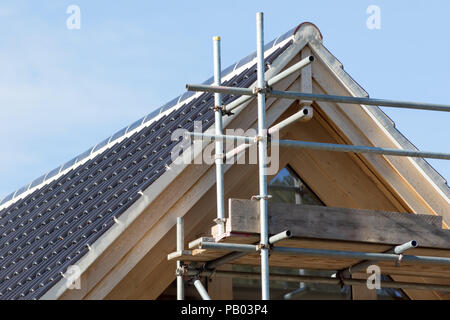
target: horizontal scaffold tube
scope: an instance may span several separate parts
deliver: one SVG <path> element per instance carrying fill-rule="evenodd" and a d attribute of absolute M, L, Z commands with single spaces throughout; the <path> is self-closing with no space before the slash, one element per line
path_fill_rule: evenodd
<path fill-rule="evenodd" d="M 363 261 L 351 266 L 340 271 L 339 272 L 343 277 L 348 278 L 354 273 L 359 271 L 364 270 L 371 265 L 374 264 L 374 261 L 366 260 L 367 261 Z M 410 249 L 415 248 L 418 246 L 418 242 L 416 240 L 412 240 L 408 242 L 401 245 L 396 246 L 393 248 L 383 253 L 386 253 L 402 254 L 405 252 Z"/>
<path fill-rule="evenodd" d="M 312 108 L 302 108 L 301 110 L 296 113 L 285 119 L 273 126 L 268 129 L 268 133 L 269 135 L 279 131 L 283 128 L 284 128 L 295 122 L 299 121 L 306 122 L 304 121 L 309 121 L 312 117 L 313 113 Z"/>
<path fill-rule="evenodd" d="M 290 92 L 275 90 L 273 90 L 266 93 L 267 97 L 272 97 L 297 100 L 301 100 L 320 101 L 342 103 L 373 106 L 378 106 L 414 109 L 438 111 L 450 112 L 450 105 L 424 103 L 418 102 L 398 101 L 386 99 L 379 99 L 359 97 L 315 94 L 296 92 Z M 255 96 L 256 94 L 253 89 L 234 87 L 219 86 L 199 85 L 188 85 L 185 87 L 190 91 L 213 92 L 217 92 L 225 94 L 230 94 L 248 96 Z"/>
<path fill-rule="evenodd" d="M 316 150 L 321 150 L 341 152 L 368 153 L 385 155 L 400 156 L 415 157 L 428 158 L 450 160 L 450 153 L 430 152 L 426 151 L 410 150 L 395 149 L 389 148 L 384 148 L 364 146 L 360 146 L 337 144 L 326 143 L 312 142 L 289 140 L 281 140 L 275 141 L 275 140 L 271 143 L 277 143 L 282 146 L 304 148 Z"/>
<path fill-rule="evenodd" d="M 257 249 L 255 244 L 253 247 L 248 247 L 253 250 L 246 252 L 248 251 L 238 251 L 232 252 L 224 256 L 208 262 L 205 265 L 205 269 L 214 269 L 223 264 L 228 263 L 235 260 L 240 258 L 253 251 Z M 273 244 L 291 237 L 291 232 L 288 230 L 286 230 L 269 238 L 269 244 Z M 254 250 L 253 249 L 254 246 Z"/>
<path fill-rule="evenodd" d="M 218 86 L 211 85 L 195 84 L 187 84 L 185 88 L 189 91 L 204 92 L 218 93 L 229 94 L 245 96 L 256 96 L 256 93 L 254 93 L 253 89 L 236 87 Z"/>
<path fill-rule="evenodd" d="M 270 273 L 270 279 L 272 280 L 294 282 L 316 283 L 340 285 L 342 280 L 344 285 L 366 285 L 366 280 L 356 279 L 340 279 L 315 276 L 299 275 L 277 274 Z M 427 290 L 450 291 L 450 286 L 446 285 L 407 282 L 387 281 L 379 281 L 382 288 L 412 289 Z M 210 276 L 229 278 L 260 279 L 260 274 L 251 272 L 221 271 L 215 270 L 213 271 L 206 271 L 200 272 L 199 276 L 212 277 Z"/>
<path fill-rule="evenodd" d="M 220 135 L 212 134 L 197 132 L 187 132 L 186 134 L 193 138 L 201 139 L 220 140 L 218 139 L 235 141 L 249 143 L 255 143 L 256 141 L 255 137 L 240 136 L 228 135 Z"/>
<path fill-rule="evenodd" d="M 433 152 L 413 150 L 408 150 L 362 146 L 313 142 L 289 140 L 272 140 L 271 144 L 277 144 L 281 146 L 303 148 L 308 149 L 329 151 L 342 152 L 367 153 L 386 155 L 414 157 L 438 159 L 450 160 L 450 153 Z M 249 143 L 255 143 L 255 137 L 238 136 L 228 135 L 219 135 L 199 133 L 190 133 L 188 134 L 192 137 L 211 139 L 219 139 L 239 141 Z"/>
<path fill-rule="evenodd" d="M 267 81 L 267 85 L 271 86 L 283 79 L 300 70 L 314 61 L 314 56 L 308 56 L 285 70 L 274 76 Z"/>
<path fill-rule="evenodd" d="M 274 244 L 283 240 L 289 239 L 291 236 L 292 235 L 290 230 L 287 230 L 272 236 L 269 238 L 269 242 L 270 244 Z"/>
<path fill-rule="evenodd" d="M 256 245 L 245 244 L 225 243 L 205 242 L 201 242 L 200 249 L 210 249 L 223 250 L 230 251 L 251 252 L 257 252 L 258 250 L 258 246 Z"/>
<path fill-rule="evenodd" d="M 272 253 L 307 256 L 324 257 L 334 258 L 353 259 L 364 260 L 387 261 L 399 261 L 400 255 L 396 254 L 363 252 L 351 251 L 331 250 L 300 248 L 275 246 L 271 248 Z M 250 252 L 257 252 L 259 249 L 257 245 L 246 244 L 228 243 L 202 242 L 200 246 L 201 249 L 210 249 L 230 251 Z M 404 262 L 439 265 L 450 265 L 450 258 L 427 256 L 403 255 L 401 259 Z"/>
<path fill-rule="evenodd" d="M 300 70 L 314 61 L 314 56 L 310 56 L 305 58 L 283 71 L 271 78 L 267 82 L 270 87 L 283 79 Z M 231 111 L 243 104 L 253 99 L 253 96 L 242 96 L 225 106 L 226 111 Z"/>
<path fill-rule="evenodd" d="M 329 250 L 284 247 L 273 247 L 272 251 L 279 254 L 300 255 L 305 256 L 326 257 L 355 259 L 364 260 L 387 261 L 398 261 L 401 255 L 393 254 L 349 251 Z M 403 255 L 401 259 L 404 262 L 439 265 L 450 265 L 450 258 L 440 257 L 425 256 Z"/>

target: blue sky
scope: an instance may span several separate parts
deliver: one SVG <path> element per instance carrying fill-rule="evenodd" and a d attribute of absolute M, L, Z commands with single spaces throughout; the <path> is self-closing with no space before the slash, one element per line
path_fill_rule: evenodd
<path fill-rule="evenodd" d="M 449 1 L 269 1 L 164 1 L 42 0 L 38 1 L 2 0 L 0 4 L 0 182 L 0 198 L 70 159 L 183 92 L 186 82 L 201 82 L 212 75 L 212 57 L 211 36 L 222 36 L 223 67 L 255 51 L 255 11 L 265 12 L 265 37 L 267 42 L 304 21 L 310 21 L 318 26 L 324 37 L 324 44 L 341 62 L 354 79 L 374 97 L 450 104 L 449 19 L 450 5 Z M 450 152 L 450 114 L 427 111 L 384 109 L 402 133 L 421 150 Z M 373 3 L 381 8 L 381 30 L 370 30 L 366 27 L 367 7 Z M 67 30 L 67 7 L 73 4 L 81 8 L 81 30 Z M 450 161 L 430 160 L 431 164 L 449 181 L 450 177 Z"/>

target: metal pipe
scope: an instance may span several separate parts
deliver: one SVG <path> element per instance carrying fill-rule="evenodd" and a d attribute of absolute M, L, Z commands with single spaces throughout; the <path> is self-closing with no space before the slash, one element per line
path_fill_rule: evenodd
<path fill-rule="evenodd" d="M 269 238 L 269 242 L 271 245 L 281 241 L 287 239 L 291 237 L 291 231 L 289 230 L 287 230 L 272 236 Z"/>
<path fill-rule="evenodd" d="M 424 110 L 439 111 L 450 112 L 450 105 L 425 103 L 417 102 L 399 101 L 387 99 L 379 99 L 359 97 L 315 94 L 296 92 L 288 92 L 276 90 L 273 90 L 267 93 L 267 96 L 286 99 L 301 100 L 320 101 L 342 103 L 371 106 L 378 106 Z M 185 87 L 190 91 L 213 92 L 219 92 L 225 94 L 231 94 L 247 96 L 256 96 L 252 89 L 244 88 L 220 86 L 198 85 L 191 85 L 189 84 Z"/>
<path fill-rule="evenodd" d="M 184 221 L 183 217 L 178 217 L 177 220 L 177 229 L 176 227 L 177 235 L 177 251 L 179 252 L 183 250 L 184 248 Z M 184 300 L 185 296 L 184 287 L 184 283 L 183 276 L 181 275 L 177 275 L 177 300 Z M 182 261 L 177 261 L 177 271 L 180 270 L 180 269 L 182 265 Z"/>
<path fill-rule="evenodd" d="M 372 265 L 376 262 L 368 260 L 367 260 L 365 260 L 351 266 L 339 272 L 342 277 L 349 278 L 353 273 L 364 270 L 371 265 Z M 418 242 L 414 240 L 413 240 L 401 245 L 400 245 L 388 250 L 384 253 L 390 254 L 393 253 L 397 254 L 401 254 L 408 250 L 409 249 L 414 248 L 418 246 Z"/>
<path fill-rule="evenodd" d="M 243 95 L 233 101 L 225 106 L 225 110 L 228 112 L 230 112 L 235 109 L 241 105 L 254 99 L 254 96 L 244 95 Z M 187 86 L 186 87 L 187 89 Z"/>
<path fill-rule="evenodd" d="M 257 252 L 258 250 L 258 246 L 256 245 L 247 244 L 227 243 L 206 242 L 202 242 L 199 247 L 201 249 L 207 249 L 224 250 L 229 251 L 250 252 Z"/>
<path fill-rule="evenodd" d="M 405 252 L 405 251 L 410 249 L 415 248 L 418 246 L 418 243 L 415 239 L 404 244 L 397 246 L 393 249 L 393 253 L 397 254 L 401 254 Z"/>
<path fill-rule="evenodd" d="M 395 254 L 362 252 L 350 251 L 326 250 L 301 248 L 281 247 L 273 247 L 272 250 L 274 253 L 317 257 L 331 257 L 349 259 L 380 261 L 398 261 L 400 255 Z M 424 264 L 443 265 L 450 265 L 450 258 L 426 256 L 421 256 L 405 255 L 401 257 L 403 262 L 407 262 Z"/>
<path fill-rule="evenodd" d="M 185 88 L 189 91 L 204 92 L 209 92 L 214 93 L 216 92 L 224 94 L 231 94 L 245 96 L 256 96 L 256 95 L 253 91 L 253 89 L 236 87 L 219 86 L 215 86 L 199 84 L 187 84 Z"/>
<path fill-rule="evenodd" d="M 348 259 L 388 261 L 398 261 L 400 255 L 391 253 L 376 253 L 351 251 L 329 250 L 301 248 L 283 247 L 273 247 L 272 250 L 274 253 L 285 254 L 309 256 L 326 257 L 332 257 Z M 257 245 L 244 244 L 226 243 L 203 242 L 199 248 L 208 249 L 224 250 L 244 252 L 255 252 L 259 249 Z M 450 258 L 427 256 L 402 255 L 402 261 L 406 262 L 439 265 L 450 265 Z"/>
<path fill-rule="evenodd" d="M 306 287 L 299 287 L 299 288 L 295 290 L 288 293 L 284 294 L 284 296 L 283 296 L 285 300 L 289 300 L 293 297 L 300 294 L 301 293 L 308 291 L 308 288 Z"/>
<path fill-rule="evenodd" d="M 300 70 L 314 61 L 314 56 L 311 55 L 303 59 L 285 70 L 276 75 L 267 81 L 268 85 L 271 86 L 285 78 L 296 72 Z"/>
<path fill-rule="evenodd" d="M 177 217 L 177 243 L 176 241 L 177 247 L 177 251 L 182 251 L 184 248 L 184 218 L 182 217 Z"/>
<path fill-rule="evenodd" d="M 211 299 L 208 293 L 204 287 L 202 283 L 199 278 L 195 278 L 197 279 L 194 279 L 194 285 L 196 288 L 198 292 L 203 300 L 211 300 Z"/>
<path fill-rule="evenodd" d="M 294 114 L 282 121 L 268 129 L 268 131 L 269 135 L 281 130 L 283 128 L 297 121 L 309 121 L 312 117 L 313 115 L 312 108 L 302 108 L 300 111 Z"/>
<path fill-rule="evenodd" d="M 240 145 L 226 153 L 224 157 L 224 161 L 227 161 L 237 155 L 251 146 L 253 144 L 246 143 L 244 143 Z"/>
<path fill-rule="evenodd" d="M 216 187 L 217 191 L 216 195 L 217 211 L 217 217 L 216 222 L 218 226 L 218 236 L 222 235 L 224 232 L 225 206 L 224 199 L 224 183 L 223 160 L 223 140 L 215 140 L 215 150 L 216 180 Z M 220 42 L 220 37 L 216 36 L 213 39 L 214 71 L 214 84 L 220 86 L 221 84 L 221 65 Z M 214 93 L 215 103 L 215 135 L 223 135 L 222 110 L 222 97 L 220 93 Z"/>
<path fill-rule="evenodd" d="M 316 283 L 322 284 L 341 285 L 341 279 L 316 276 L 277 274 L 270 273 L 271 280 L 293 282 Z M 429 284 L 408 282 L 386 281 L 380 281 L 381 288 L 411 289 L 446 291 L 450 291 L 450 285 Z M 199 274 L 206 277 L 213 276 L 227 278 L 239 278 L 260 280 L 261 276 L 259 273 L 249 272 L 223 271 L 204 271 Z M 343 285 L 366 285 L 366 280 L 360 279 L 342 279 Z"/>
<path fill-rule="evenodd" d="M 191 138 L 196 138 L 214 140 L 222 139 L 223 140 L 238 141 L 236 142 L 254 143 L 255 141 L 255 137 L 240 136 L 228 135 L 220 135 L 212 134 L 197 132 L 186 132 L 186 135 L 193 137 Z"/>
<path fill-rule="evenodd" d="M 307 149 L 331 151 L 336 152 L 370 153 L 375 154 L 399 156 L 415 157 L 439 159 L 450 160 L 450 153 L 431 152 L 427 151 L 409 150 L 363 146 L 359 146 L 339 144 L 312 142 L 288 140 L 271 140 L 271 144 L 277 144 L 282 146 L 303 148 Z M 209 139 L 218 139 L 231 140 L 251 143 L 255 141 L 254 137 L 223 135 L 219 136 L 210 134 L 188 132 L 188 134 L 193 137 L 203 137 Z"/>
<path fill-rule="evenodd" d="M 354 104 L 374 106 L 379 106 L 399 108 L 403 108 L 424 110 L 439 111 L 450 112 L 450 105 L 436 104 L 402 101 L 398 101 L 386 99 L 379 99 L 358 97 L 354 97 L 330 95 L 313 94 L 297 92 L 287 92 L 274 90 L 268 94 L 272 97 L 299 100 L 307 100 L 331 102 Z"/>
<path fill-rule="evenodd" d="M 258 159 L 259 173 L 260 229 L 260 240 L 261 248 L 260 252 L 261 258 L 261 286 L 262 300 L 270 300 L 269 287 L 269 254 L 268 223 L 267 184 L 266 168 L 267 150 L 266 109 L 265 99 L 266 95 L 262 90 L 266 88 L 265 78 L 264 47 L 264 36 L 263 13 L 259 11 L 256 16 L 257 39 L 256 43 L 257 49 L 257 88 L 260 89 L 257 94 L 258 104 Z"/>
<path fill-rule="evenodd" d="M 450 160 L 450 153 L 430 152 L 421 151 L 413 150 L 406 150 L 387 148 L 372 147 L 364 146 L 360 146 L 337 144 L 326 143 L 310 142 L 303 141 L 283 140 L 274 140 L 270 143 L 276 143 L 282 146 L 304 148 L 316 150 L 323 150 L 339 152 L 369 153 L 376 154 L 399 156 L 415 157 L 428 158 L 439 159 L 443 159 Z"/>
<path fill-rule="evenodd" d="M 269 79 L 267 82 L 268 85 L 271 86 L 282 80 L 287 77 L 299 70 L 308 65 L 315 60 L 313 56 L 310 56 L 303 59 L 282 72 Z M 253 96 L 242 96 L 225 106 L 226 111 L 231 111 L 243 104 L 253 99 Z"/>

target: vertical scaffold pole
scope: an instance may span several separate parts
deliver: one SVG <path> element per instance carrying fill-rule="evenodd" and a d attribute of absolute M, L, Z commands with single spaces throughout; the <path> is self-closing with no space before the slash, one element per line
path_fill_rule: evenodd
<path fill-rule="evenodd" d="M 178 217 L 177 220 L 177 225 L 176 229 L 177 233 L 177 251 L 182 251 L 184 248 L 184 221 L 183 217 Z M 185 296 L 184 291 L 184 282 L 183 277 L 182 275 L 178 275 L 180 271 L 180 269 L 182 265 L 182 261 L 177 261 L 177 300 L 184 300 Z"/>
<path fill-rule="evenodd" d="M 266 170 L 267 148 L 267 137 L 265 112 L 266 112 L 264 87 L 266 87 L 264 76 L 265 71 L 264 52 L 263 13 L 259 11 L 256 15 L 257 35 L 257 81 L 258 93 L 257 97 L 258 101 L 258 154 L 259 176 L 259 190 L 260 212 L 260 233 L 261 255 L 261 278 L 262 300 L 270 300 L 269 289 L 269 259 L 268 224 L 267 185 Z"/>
<path fill-rule="evenodd" d="M 217 217 L 216 222 L 218 225 L 218 232 L 220 236 L 224 233 L 224 220 L 225 216 L 224 197 L 224 183 L 223 160 L 223 141 L 219 139 L 215 141 L 215 162 L 216 168 L 217 202 Z M 213 39 L 214 72 L 214 85 L 219 86 L 221 85 L 221 58 L 220 37 L 216 35 Z M 215 135 L 223 135 L 222 112 L 222 96 L 219 92 L 214 94 L 215 102 Z"/>

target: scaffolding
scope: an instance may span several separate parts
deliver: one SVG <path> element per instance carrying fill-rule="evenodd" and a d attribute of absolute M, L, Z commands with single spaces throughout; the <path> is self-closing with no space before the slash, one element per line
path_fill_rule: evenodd
<path fill-rule="evenodd" d="M 346 285 L 358 285 L 365 284 L 366 280 L 350 279 L 351 274 L 364 269 L 375 261 L 410 262 L 418 264 L 437 265 L 450 267 L 450 258 L 431 256 L 407 255 L 403 254 L 409 249 L 416 248 L 419 244 L 415 239 L 381 253 L 274 246 L 275 243 L 291 238 L 291 233 L 288 229 L 269 238 L 268 223 L 268 199 L 266 169 L 268 143 L 283 146 L 340 152 L 369 153 L 386 155 L 442 159 L 450 160 L 450 153 L 431 152 L 324 143 L 300 141 L 271 139 L 273 133 L 278 132 L 291 123 L 304 120 L 312 117 L 312 109 L 304 107 L 298 112 L 270 128 L 266 128 L 266 97 L 273 97 L 285 99 L 317 101 L 327 101 L 355 105 L 380 106 L 450 112 L 450 105 L 411 102 L 366 98 L 279 91 L 271 89 L 274 84 L 314 62 L 314 56 L 308 56 L 266 82 L 265 78 L 263 12 L 256 13 L 257 46 L 257 85 L 254 89 L 221 86 L 221 68 L 220 37 L 213 37 L 214 67 L 214 85 L 186 85 L 187 90 L 214 93 L 215 103 L 215 134 L 192 132 L 186 134 L 191 138 L 211 139 L 215 141 L 215 156 L 217 199 L 217 234 L 220 238 L 224 233 L 225 214 L 224 197 L 224 162 L 257 143 L 258 152 L 259 194 L 252 198 L 259 201 L 260 226 L 259 243 L 252 244 L 236 243 L 223 243 L 211 241 L 207 238 L 201 238 L 190 244 L 201 249 L 230 252 L 214 260 L 205 262 L 199 268 L 198 263 L 183 264 L 184 244 L 184 224 L 182 216 L 177 219 L 177 252 L 169 254 L 168 258 L 177 260 L 177 300 L 184 300 L 185 279 L 190 279 L 204 301 L 211 299 L 199 278 L 214 276 L 231 278 L 236 277 L 261 280 L 261 300 L 269 300 L 269 279 L 276 280 Z M 274 274 L 269 272 L 269 251 L 282 255 L 333 258 L 349 258 L 363 261 L 339 272 L 335 278 L 300 275 Z M 228 135 L 223 134 L 222 116 L 257 97 L 258 115 L 257 135 L 253 137 Z M 217 266 L 232 262 L 251 253 L 260 253 L 261 273 L 228 271 L 216 271 Z M 381 288 L 394 288 L 450 291 L 450 285 L 389 281 L 381 281 Z M 224 155 L 224 143 L 227 139 L 243 143 Z M 227 105 L 222 104 L 222 94 L 230 94 L 242 96 Z"/>

